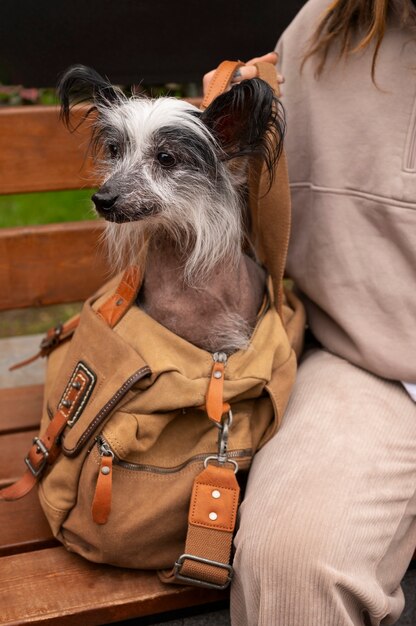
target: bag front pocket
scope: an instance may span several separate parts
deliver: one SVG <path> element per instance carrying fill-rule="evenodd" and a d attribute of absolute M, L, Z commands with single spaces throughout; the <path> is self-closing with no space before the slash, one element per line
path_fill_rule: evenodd
<path fill-rule="evenodd" d="M 92 561 L 109 563 L 118 566 L 145 569 L 162 569 L 171 567 L 183 550 L 186 536 L 189 504 L 194 479 L 203 469 L 204 459 L 212 453 L 194 455 L 177 466 L 161 467 L 125 461 L 116 456 L 106 440 L 100 434 L 91 450 L 81 472 L 77 502 L 63 525 L 61 537 L 67 548 L 78 553 Z M 110 456 L 112 460 L 112 478 L 110 512 L 105 523 L 94 523 L 92 511 L 94 499 L 103 464 L 102 459 Z M 251 450 L 230 451 L 230 458 L 237 459 L 242 468 L 250 466 Z"/>

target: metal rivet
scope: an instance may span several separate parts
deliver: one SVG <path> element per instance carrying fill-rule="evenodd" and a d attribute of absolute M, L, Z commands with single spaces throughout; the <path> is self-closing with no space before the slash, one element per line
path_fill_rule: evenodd
<path fill-rule="evenodd" d="M 124 302 L 123 298 L 121 298 L 116 301 L 116 306 L 121 306 L 119 305 L 123 304 L 123 300 Z"/>
<path fill-rule="evenodd" d="M 66 399 L 62 400 L 62 405 L 67 408 L 70 408 L 72 404 L 72 402 Z"/>
<path fill-rule="evenodd" d="M 110 468 L 106 466 L 105 466 L 101 468 L 101 473 L 105 475 L 108 475 L 110 472 Z"/>
<path fill-rule="evenodd" d="M 217 513 L 213 512 L 211 512 L 210 514 L 209 512 L 209 516 L 210 520 L 214 521 L 217 520 L 218 517 Z"/>
<path fill-rule="evenodd" d="M 81 387 L 81 383 L 78 381 L 76 381 L 72 383 L 72 387 L 77 390 L 79 390 Z"/>
<path fill-rule="evenodd" d="M 211 494 L 213 498 L 217 499 L 221 497 L 221 494 L 219 490 L 213 490 Z"/>
<path fill-rule="evenodd" d="M 220 379 L 222 377 L 222 373 L 219 371 L 215 371 L 213 375 L 215 377 L 213 378 Z"/>

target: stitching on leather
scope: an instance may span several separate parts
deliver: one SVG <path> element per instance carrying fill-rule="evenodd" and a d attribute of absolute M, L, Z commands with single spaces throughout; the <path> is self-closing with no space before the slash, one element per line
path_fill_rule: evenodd
<path fill-rule="evenodd" d="M 215 89 L 218 84 L 214 77 L 211 82 L 210 86 L 206 95 L 203 102 L 203 106 L 208 107 L 215 98 L 212 97 L 212 95 L 216 90 L 218 95 L 223 92 L 235 70 L 239 67 L 239 62 L 229 62 L 225 61 L 219 66 L 218 71 L 224 70 L 227 74 L 223 78 L 219 89 Z"/>
<path fill-rule="evenodd" d="M 65 449 L 66 454 L 70 456 L 74 454 L 85 442 L 98 426 L 101 420 L 106 417 L 106 413 L 116 406 L 120 396 L 122 396 L 141 378 L 146 374 L 151 372 L 150 368 L 146 365 L 129 377 L 122 386 L 110 399 L 99 412 L 95 418 L 81 436 L 73 448 L 69 449 Z"/>
<path fill-rule="evenodd" d="M 236 513 L 238 506 L 238 499 L 237 490 L 233 488 L 219 486 L 214 484 L 208 483 L 197 483 L 195 490 L 195 498 L 193 499 L 193 503 L 190 523 L 196 525 L 211 529 L 221 529 L 230 532 L 232 532 L 234 525 Z M 231 491 L 233 495 L 232 507 L 229 524 L 225 526 L 223 524 L 213 523 L 212 524 L 196 521 L 191 521 L 196 517 L 195 510 L 197 508 L 198 492 L 200 486 L 217 487 L 215 488 Z"/>

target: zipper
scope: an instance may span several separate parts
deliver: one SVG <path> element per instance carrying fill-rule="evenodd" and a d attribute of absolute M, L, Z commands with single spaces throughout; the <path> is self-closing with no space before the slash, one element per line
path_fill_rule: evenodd
<path fill-rule="evenodd" d="M 134 471 L 138 471 L 164 475 L 176 473 L 193 463 L 206 461 L 205 460 L 208 456 L 212 456 L 212 452 L 208 452 L 203 454 L 194 455 L 179 465 L 167 468 L 164 468 L 148 464 L 141 464 L 123 461 L 114 453 L 109 444 L 102 434 L 101 434 L 96 437 L 95 442 L 97 446 L 100 457 L 105 456 L 112 456 L 114 465 L 116 465 L 124 469 Z M 250 449 L 245 449 L 230 451 L 227 455 L 228 458 L 233 458 L 233 459 L 253 456 L 251 447 Z"/>
<path fill-rule="evenodd" d="M 151 370 L 148 366 L 144 366 L 127 379 L 124 383 L 110 399 L 99 412 L 94 419 L 80 437 L 78 441 L 72 449 L 68 449 L 63 446 L 62 450 L 65 456 L 72 458 L 77 456 L 85 444 L 94 432 L 101 424 L 127 393 L 135 384 L 143 378 L 151 374 Z"/>

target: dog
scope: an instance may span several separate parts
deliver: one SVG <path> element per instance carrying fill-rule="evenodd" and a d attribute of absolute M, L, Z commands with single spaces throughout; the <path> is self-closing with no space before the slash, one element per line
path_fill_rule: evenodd
<path fill-rule="evenodd" d="M 64 123 L 72 131 L 71 114 L 73 105 L 90 102 L 85 119 L 92 119 L 92 150 L 103 184 L 92 197 L 97 213 L 107 221 L 105 236 L 112 268 L 119 270 L 130 264 L 139 263 L 144 269 L 144 278 L 136 304 L 162 325 L 203 350 L 228 354 L 240 349 L 247 349 L 265 293 L 266 273 L 257 260 L 249 241 L 249 221 L 247 176 L 250 160 L 263 160 L 271 183 L 281 151 L 285 128 L 284 110 L 268 84 L 257 78 L 241 82 L 216 98 L 204 112 L 189 103 L 170 97 L 154 99 L 141 96 L 129 97 L 91 68 L 78 65 L 69 68 L 62 76 L 58 89 Z"/>

